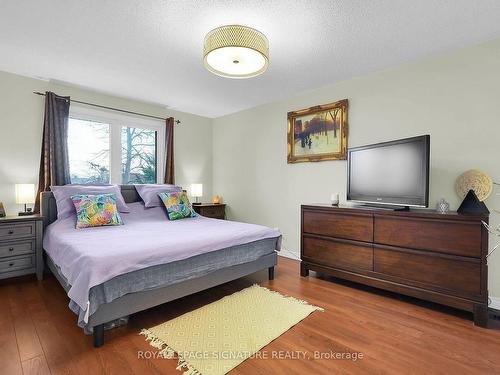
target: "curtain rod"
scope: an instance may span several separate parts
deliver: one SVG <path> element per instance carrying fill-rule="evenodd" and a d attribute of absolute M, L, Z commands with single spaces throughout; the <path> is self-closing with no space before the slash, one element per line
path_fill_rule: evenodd
<path fill-rule="evenodd" d="M 92 106 L 100 108 L 105 109 L 121 112 L 135 115 L 162 120 L 167 120 L 167 118 L 140 113 L 121 109 L 105 106 L 87 102 L 80 101 L 72 99 L 69 100 L 72 102 Z M 47 94 L 35 91 L 33 93 L 37 95 L 44 96 Z M 179 120 L 175 120 L 176 125 L 181 123 L 181 121 Z"/>

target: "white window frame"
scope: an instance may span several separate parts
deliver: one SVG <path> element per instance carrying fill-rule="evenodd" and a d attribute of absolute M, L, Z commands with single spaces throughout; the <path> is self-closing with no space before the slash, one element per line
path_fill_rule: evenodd
<path fill-rule="evenodd" d="M 110 183 L 115 184 L 122 184 L 121 167 L 122 169 L 122 152 L 121 135 L 122 127 L 131 127 L 156 131 L 156 171 L 157 183 L 162 183 L 164 176 L 165 134 L 165 123 L 160 120 L 153 119 L 111 111 L 101 110 L 80 105 L 70 104 L 69 117 L 82 120 L 88 120 L 102 123 L 109 124 L 110 135 L 109 139 L 110 161 Z"/>

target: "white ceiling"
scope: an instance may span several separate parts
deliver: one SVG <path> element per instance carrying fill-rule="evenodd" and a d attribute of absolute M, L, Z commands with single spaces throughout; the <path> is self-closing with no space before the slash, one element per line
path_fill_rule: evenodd
<path fill-rule="evenodd" d="M 49 78 L 120 96 L 167 105 L 172 108 L 210 117 L 216 117 L 294 95 L 299 92 L 398 64 L 438 52 L 465 46 L 500 37 L 500 0 L 287 0 L 277 1 L 253 0 L 244 1 L 190 0 L 171 1 L 151 0 L 0 0 L 0 70 L 21 74 Z M 202 60 L 202 45 L 205 34 L 214 27 L 232 23 L 242 24 L 256 28 L 266 34 L 270 43 L 270 66 L 266 74 L 246 80 L 234 80 L 218 77 L 205 70 Z"/>

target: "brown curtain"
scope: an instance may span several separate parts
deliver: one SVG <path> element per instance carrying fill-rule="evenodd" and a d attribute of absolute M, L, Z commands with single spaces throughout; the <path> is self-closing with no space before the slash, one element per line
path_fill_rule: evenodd
<path fill-rule="evenodd" d="M 165 147 L 165 165 L 164 184 L 175 184 L 174 171 L 174 126 L 175 122 L 173 117 L 171 117 L 166 119 Z"/>
<path fill-rule="evenodd" d="M 45 109 L 39 176 L 38 191 L 36 197 L 34 212 L 40 213 L 40 192 L 49 191 L 51 185 L 64 185 L 70 183 L 70 175 L 69 168 L 67 139 L 68 135 L 68 124 L 70 101 L 70 97 L 65 97 L 59 96 L 52 92 L 45 92 Z"/>

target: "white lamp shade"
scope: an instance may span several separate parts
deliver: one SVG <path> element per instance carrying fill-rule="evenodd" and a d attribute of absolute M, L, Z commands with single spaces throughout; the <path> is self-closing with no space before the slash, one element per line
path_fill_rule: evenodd
<path fill-rule="evenodd" d="M 222 47 L 208 53 L 205 58 L 207 69 L 208 69 L 215 74 L 230 78 L 249 78 L 260 74 L 266 70 L 268 63 L 264 55 L 253 49 L 235 46 L 231 46 L 229 47 Z"/>
<path fill-rule="evenodd" d="M 203 193 L 203 185 L 201 184 L 191 184 L 190 191 L 191 189 L 191 196 L 196 197 L 202 197 Z"/>
<path fill-rule="evenodd" d="M 33 184 L 16 184 L 15 186 L 16 198 L 16 203 L 19 204 L 31 204 L 35 203 L 35 185 Z"/>

